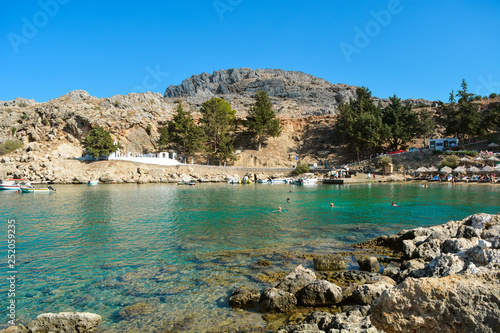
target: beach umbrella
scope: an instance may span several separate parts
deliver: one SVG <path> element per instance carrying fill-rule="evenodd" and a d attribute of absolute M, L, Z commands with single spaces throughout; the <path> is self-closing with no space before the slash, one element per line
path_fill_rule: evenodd
<path fill-rule="evenodd" d="M 437 172 L 438 170 L 438 168 L 434 166 L 432 166 L 427 170 L 430 172 Z"/>
<path fill-rule="evenodd" d="M 486 173 L 490 173 L 495 171 L 495 168 L 491 166 L 486 166 L 480 170 L 482 171 L 480 172 Z"/>
<path fill-rule="evenodd" d="M 425 167 L 421 167 L 417 169 L 416 172 L 422 173 L 429 172 L 429 169 Z"/>
<path fill-rule="evenodd" d="M 487 159 L 489 161 L 496 162 L 500 161 L 500 159 L 496 158 L 498 157 L 492 156 Z"/>
<path fill-rule="evenodd" d="M 498 164 L 497 166 L 496 164 L 495 171 L 500 171 L 500 164 Z"/>
<path fill-rule="evenodd" d="M 458 166 L 460 167 L 455 167 L 457 168 L 453 169 L 453 173 L 466 173 L 466 168 L 462 166 Z"/>
<path fill-rule="evenodd" d="M 447 166 L 446 166 L 442 168 L 441 167 L 440 173 L 445 174 L 450 174 L 452 172 L 452 168 Z"/>
<path fill-rule="evenodd" d="M 488 147 L 499 147 L 499 145 L 494 142 L 490 142 L 492 143 L 488 144 Z"/>
<path fill-rule="evenodd" d="M 479 173 L 480 171 L 480 169 L 474 166 L 473 166 L 469 168 L 468 167 L 467 172 L 474 174 Z"/>
<path fill-rule="evenodd" d="M 461 162 L 467 163 L 471 163 L 471 160 L 467 157 L 465 156 L 461 158 L 458 160 Z"/>
<path fill-rule="evenodd" d="M 476 161 L 483 161 L 485 160 L 481 157 L 479 156 L 474 159 Z"/>

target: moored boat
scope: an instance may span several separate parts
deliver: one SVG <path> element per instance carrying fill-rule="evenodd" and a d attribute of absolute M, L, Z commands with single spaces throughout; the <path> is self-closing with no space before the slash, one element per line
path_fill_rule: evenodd
<path fill-rule="evenodd" d="M 92 186 L 94 186 L 98 184 L 100 182 L 97 180 L 89 180 L 87 183 L 87 185 Z"/>
<path fill-rule="evenodd" d="M 13 178 L 5 181 L 2 181 L 0 184 L 0 190 L 20 190 L 21 186 L 21 185 L 25 184 L 24 181 L 24 179 L 17 179 Z"/>
<path fill-rule="evenodd" d="M 30 185 L 28 186 L 21 186 L 21 192 L 24 193 L 48 193 L 55 192 L 55 189 L 50 186 L 50 185 L 46 188 L 35 188 Z"/>

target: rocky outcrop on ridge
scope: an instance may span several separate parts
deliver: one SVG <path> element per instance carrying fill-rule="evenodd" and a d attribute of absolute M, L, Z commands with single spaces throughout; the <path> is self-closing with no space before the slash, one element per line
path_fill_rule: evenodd
<path fill-rule="evenodd" d="M 365 243 L 365 250 L 371 247 L 399 249 L 402 253 L 388 262 L 382 273 L 353 270 L 322 272 L 316 273 L 299 265 L 274 287 L 266 289 L 266 304 L 280 304 L 274 307 L 259 306 L 262 312 L 293 312 L 294 303 L 312 308 L 310 315 L 299 323 L 282 327 L 278 333 L 313 332 L 317 333 L 358 332 L 500 332 L 500 214 L 474 214 L 460 221 L 451 221 L 442 225 L 402 231 L 396 235 L 383 236 Z M 360 266 L 379 266 L 375 257 L 358 259 Z M 342 311 L 334 314 L 313 309 L 318 307 L 328 307 Z"/>
<path fill-rule="evenodd" d="M 218 96 L 228 100 L 237 111 L 245 111 L 243 106 L 251 104 L 255 93 L 261 90 L 267 92 L 276 108 L 279 115 L 286 116 L 297 115 L 296 109 L 301 109 L 299 115 L 304 116 L 332 115 L 337 113 L 337 107 L 341 102 L 346 102 L 355 97 L 357 87 L 340 83 L 336 84 L 314 76 L 297 71 L 287 71 L 280 69 L 261 69 L 253 70 L 249 68 L 235 68 L 215 71 L 211 74 L 205 73 L 194 75 L 186 79 L 179 85 L 172 85 L 167 88 L 164 94 L 165 98 L 185 98 L 189 104 L 199 105 L 213 96 Z M 405 102 L 415 105 L 431 105 L 431 102 L 423 99 L 410 99 Z M 374 100 L 379 103 L 386 104 L 389 100 L 374 97 Z"/>

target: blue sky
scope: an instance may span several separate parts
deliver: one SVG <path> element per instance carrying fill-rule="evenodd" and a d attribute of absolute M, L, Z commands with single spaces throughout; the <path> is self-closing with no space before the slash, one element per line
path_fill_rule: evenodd
<path fill-rule="evenodd" d="M 447 100 L 451 90 L 460 88 L 462 78 L 466 79 L 471 92 L 484 95 L 500 91 L 500 0 L 471 1 L 459 0 L 429 1 L 405 0 L 363 1 L 263 1 L 237 0 L 145 1 L 42 0 L 38 1 L 1 1 L 0 10 L 0 100 L 10 100 L 19 97 L 33 98 L 41 103 L 81 88 L 97 98 L 148 90 L 163 93 L 170 84 L 179 84 L 190 75 L 222 69 L 241 67 L 260 68 L 278 68 L 301 71 L 333 82 L 369 87 L 374 96 L 385 97 L 395 94 L 403 98 L 424 98 L 432 100 Z"/>

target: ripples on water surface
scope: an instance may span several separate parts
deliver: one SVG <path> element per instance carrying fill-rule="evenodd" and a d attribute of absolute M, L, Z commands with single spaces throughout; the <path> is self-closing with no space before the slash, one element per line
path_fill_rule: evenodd
<path fill-rule="evenodd" d="M 17 297 L 17 321 L 25 324 L 42 312 L 89 311 L 103 315 L 102 330 L 119 332 L 128 331 L 146 332 L 155 330 L 188 331 L 216 330 L 250 323 L 257 326 L 265 324 L 257 313 L 232 311 L 227 305 L 228 293 L 237 286 L 246 285 L 262 289 L 269 285 L 254 278 L 260 272 L 269 272 L 292 268 L 296 263 L 281 259 L 279 254 L 288 251 L 328 253 L 347 248 L 351 244 L 383 234 L 395 233 L 405 228 L 438 224 L 479 212 L 495 213 L 499 211 L 500 186 L 432 184 L 427 189 L 414 184 L 378 184 L 368 185 L 295 187 L 288 185 L 248 185 L 202 184 L 187 186 L 151 184 L 141 185 L 60 186 L 54 194 L 21 194 L 2 192 L 1 216 L 4 220 L 1 269 L 6 273 L 6 220 L 13 218 L 17 220 Z M 141 315 L 119 313 L 121 308 L 141 302 L 150 304 L 141 308 Z M 258 269 L 254 262 L 265 258 L 274 262 L 274 266 Z M 6 300 L 1 305 L 2 327 L 6 326 Z M 8 285 L 2 278 L 1 286 L 4 295 Z M 394 200 L 403 207 L 389 206 Z M 276 212 L 279 206 L 283 207 L 283 213 Z"/>

